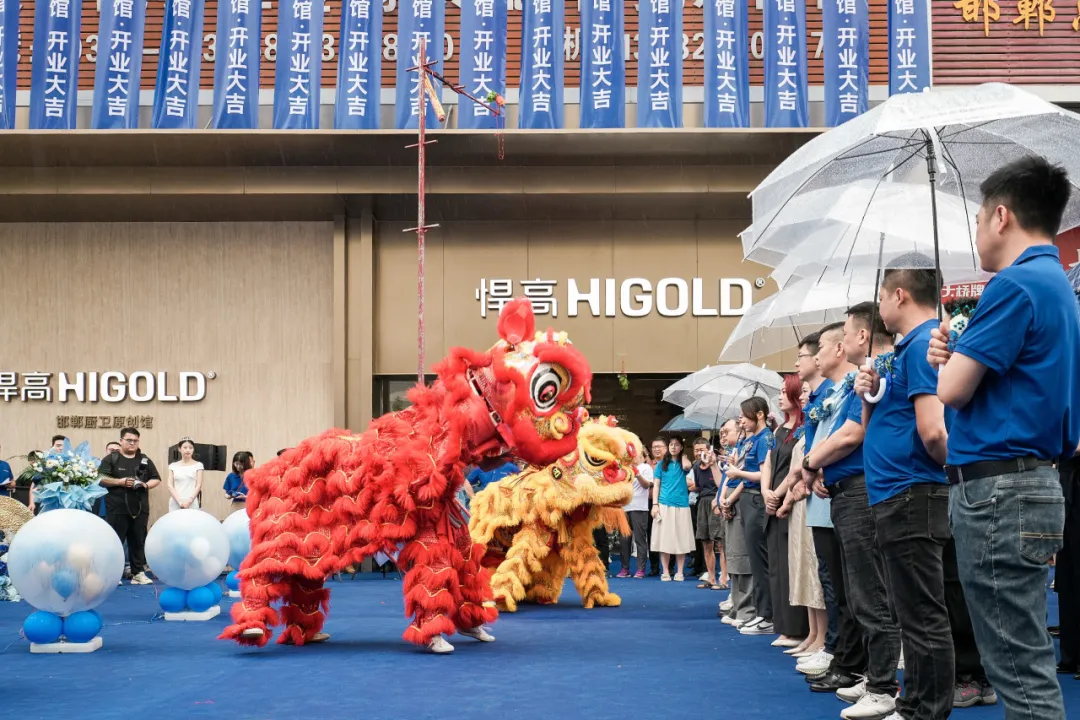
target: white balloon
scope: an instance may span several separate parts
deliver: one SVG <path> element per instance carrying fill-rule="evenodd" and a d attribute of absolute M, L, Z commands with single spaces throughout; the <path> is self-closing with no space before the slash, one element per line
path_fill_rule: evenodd
<path fill-rule="evenodd" d="M 232 566 L 234 570 L 238 570 L 242 562 L 250 551 L 251 543 L 249 524 L 249 519 L 246 509 L 236 511 L 228 516 L 222 524 L 229 539 L 230 549 L 228 564 Z"/>
<path fill-rule="evenodd" d="M 167 513 L 151 527 L 146 539 L 146 555 L 148 563 L 156 576 L 169 586 L 190 590 L 215 580 L 224 568 L 229 549 L 229 542 L 221 523 L 207 512 L 195 509 L 184 509 Z"/>
<path fill-rule="evenodd" d="M 56 509 L 38 515 L 21 528 L 12 541 L 8 556 L 8 568 L 11 581 L 22 597 L 34 608 L 66 616 L 75 612 L 92 609 L 101 604 L 118 584 L 123 573 L 124 559 L 122 544 L 113 529 L 99 517 L 86 511 L 70 509 Z"/>

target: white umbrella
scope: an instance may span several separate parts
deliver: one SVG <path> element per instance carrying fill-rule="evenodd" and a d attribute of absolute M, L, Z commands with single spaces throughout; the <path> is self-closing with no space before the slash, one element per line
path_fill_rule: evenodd
<path fill-rule="evenodd" d="M 944 198 L 939 204 L 938 193 L 959 198 L 963 206 L 980 201 L 979 184 L 999 167 L 1027 155 L 1037 155 L 1066 168 L 1072 178 L 1080 177 L 1080 155 L 1071 148 L 1080 133 L 1080 117 L 1015 87 L 1002 84 L 985 85 L 894 96 L 868 112 L 811 140 L 781 163 L 752 193 L 755 236 L 749 255 L 762 251 L 815 259 L 831 267 L 850 268 L 856 257 L 881 269 L 887 258 L 906 254 L 902 234 L 878 234 L 876 253 L 873 234 L 847 223 L 824 220 L 817 226 L 812 247 L 806 240 L 810 233 L 790 233 L 791 225 L 805 226 L 808 209 L 798 199 L 831 188 L 832 197 L 849 199 L 847 208 L 819 208 L 819 215 L 842 214 L 849 218 L 879 214 L 899 222 L 926 224 L 931 233 L 936 268 L 947 267 L 951 240 L 940 235 Z M 1080 225 L 1080 193 L 1073 193 L 1061 229 Z M 925 202 L 889 187 L 894 182 L 929 186 Z M 847 193 L 844 189 L 867 180 L 874 189 L 869 193 Z"/>
<path fill-rule="evenodd" d="M 778 373 L 746 363 L 705 368 L 679 381 L 664 391 L 663 400 L 678 405 L 684 405 L 688 407 L 708 397 L 721 398 L 727 403 L 737 403 L 755 395 L 759 395 L 775 402 L 783 385 L 783 379 Z M 707 424 L 699 419 L 686 417 L 692 421 Z"/>
<path fill-rule="evenodd" d="M 683 414 L 685 420 L 709 427 L 718 428 L 727 420 L 737 418 L 740 413 L 740 406 L 743 401 L 756 396 L 765 399 L 772 414 L 779 414 L 778 404 L 779 390 L 771 388 L 747 386 L 738 392 L 719 392 L 703 395 L 685 408 Z"/>
<path fill-rule="evenodd" d="M 662 398 L 665 401 L 681 407 L 687 406 L 694 400 L 693 391 L 703 385 L 709 380 L 722 375 L 730 369 L 730 365 L 707 367 L 689 375 L 676 382 L 664 390 Z"/>

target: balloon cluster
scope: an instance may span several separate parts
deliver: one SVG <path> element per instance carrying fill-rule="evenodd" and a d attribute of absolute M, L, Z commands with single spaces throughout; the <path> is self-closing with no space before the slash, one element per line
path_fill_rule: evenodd
<path fill-rule="evenodd" d="M 230 550 L 228 564 L 234 569 L 226 576 L 226 585 L 231 591 L 239 591 L 239 583 L 237 572 L 250 550 L 251 544 L 249 525 L 249 519 L 246 509 L 236 511 L 228 516 L 222 524 L 228 538 Z"/>
<path fill-rule="evenodd" d="M 100 517 L 84 511 L 71 509 L 56 509 L 39 515 L 22 527 L 12 541 L 8 554 L 8 569 L 11 582 L 26 601 L 38 610 L 26 619 L 23 629 L 27 638 L 36 643 L 51 643 L 64 639 L 70 642 L 90 642 L 102 629 L 102 617 L 92 609 L 101 604 L 119 583 L 124 567 L 123 548 L 117 535 Z"/>
<path fill-rule="evenodd" d="M 159 594 L 159 604 L 165 612 L 180 612 L 186 608 L 196 612 L 208 610 L 219 602 L 223 593 L 216 580 L 223 570 L 229 557 L 229 540 L 220 522 L 210 514 L 198 509 L 183 509 L 166 514 L 154 524 L 147 536 L 145 549 L 148 563 L 154 570 L 154 574 L 168 586 Z"/>

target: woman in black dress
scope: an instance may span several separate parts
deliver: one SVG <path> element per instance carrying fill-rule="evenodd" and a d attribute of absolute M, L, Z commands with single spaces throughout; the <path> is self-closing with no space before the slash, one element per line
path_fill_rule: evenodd
<path fill-rule="evenodd" d="M 785 417 L 785 422 L 775 430 L 775 446 L 770 453 L 761 484 L 767 510 L 766 527 L 770 591 L 772 595 L 774 628 L 781 635 L 772 645 L 780 647 L 795 647 L 809 634 L 809 621 L 806 608 L 790 605 L 788 540 L 790 517 L 777 518 L 775 514 L 787 490 L 782 486 L 790 471 L 792 453 L 803 431 L 803 412 L 797 401 L 801 385 L 796 374 L 785 377 L 784 390 L 780 393 L 779 406 Z"/>

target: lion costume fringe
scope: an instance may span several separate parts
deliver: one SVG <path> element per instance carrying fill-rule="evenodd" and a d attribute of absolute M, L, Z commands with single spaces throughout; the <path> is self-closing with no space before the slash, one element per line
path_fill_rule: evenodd
<path fill-rule="evenodd" d="M 493 639 L 480 627 L 497 617 L 487 570 L 480 565 L 484 547 L 472 541 L 456 494 L 463 485 L 467 465 L 499 462 L 510 452 L 532 464 L 545 465 L 574 450 L 592 382 L 588 363 L 561 332 L 536 333 L 531 305 L 521 298 L 505 305 L 498 322 L 499 342 L 487 353 L 457 348 L 435 367 L 437 378 L 431 386 L 417 386 L 409 392 L 410 408 L 380 417 L 361 435 L 335 428 L 308 440 L 246 475 L 252 549 L 239 570 L 241 600 L 232 607 L 233 622 L 220 637 L 246 645 L 265 646 L 274 624 L 286 625 L 277 642 L 298 645 L 328 639 L 321 631 L 329 604 L 329 591 L 322 586 L 326 578 L 379 552 L 392 553 L 400 547 L 398 561 L 404 572 L 405 613 L 413 618 L 404 635 L 405 640 L 445 653 L 453 649 L 440 635 L 457 632 L 486 641 Z"/>
<path fill-rule="evenodd" d="M 490 485 L 476 495 L 471 504 L 470 532 L 474 541 L 487 546 L 484 564 L 495 569 L 490 580 L 495 598 L 503 609 L 514 612 L 522 601 L 548 604 L 557 602 L 568 574 L 575 584 L 585 608 L 620 605 L 619 595 L 609 592 L 605 568 L 593 541 L 593 529 L 602 524 L 628 532 L 622 508 L 631 500 L 635 458 L 641 445 L 637 436 L 616 426 L 614 419 L 604 417 L 584 423 L 579 434 L 577 450 L 541 469 L 533 468 Z"/>

